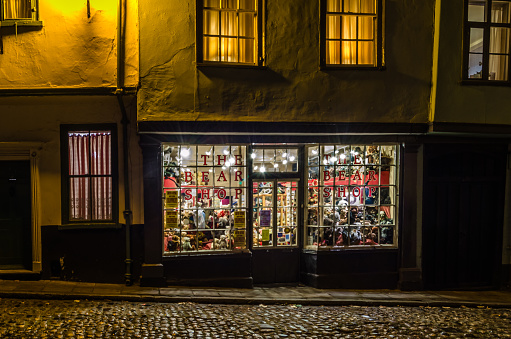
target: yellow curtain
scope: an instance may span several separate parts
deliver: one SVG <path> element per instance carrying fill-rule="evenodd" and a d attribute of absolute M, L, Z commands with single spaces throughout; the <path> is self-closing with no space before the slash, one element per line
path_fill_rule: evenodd
<path fill-rule="evenodd" d="M 4 19 L 28 19 L 32 18 L 31 5 L 31 0 L 3 0 L 4 8 Z"/>

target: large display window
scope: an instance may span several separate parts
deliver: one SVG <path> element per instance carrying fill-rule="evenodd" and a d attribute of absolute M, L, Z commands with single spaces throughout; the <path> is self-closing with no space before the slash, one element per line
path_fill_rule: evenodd
<path fill-rule="evenodd" d="M 162 144 L 163 175 L 164 237 L 164 254 L 241 250 L 246 248 L 247 186 L 246 145 L 184 145 Z"/>
<path fill-rule="evenodd" d="M 397 230 L 396 225 L 398 184 L 398 154 L 396 145 L 311 145 L 306 148 L 308 173 L 307 194 L 307 214 L 305 238 L 305 249 L 321 249 L 351 247 L 384 246 L 395 246 L 397 242 Z"/>

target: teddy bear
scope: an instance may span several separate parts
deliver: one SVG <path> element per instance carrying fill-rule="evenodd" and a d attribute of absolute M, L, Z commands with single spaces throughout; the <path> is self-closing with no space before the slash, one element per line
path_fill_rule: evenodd
<path fill-rule="evenodd" d="M 183 237 L 182 249 L 183 251 L 187 251 L 194 250 L 193 246 L 190 242 L 190 237 L 186 236 Z"/>
<path fill-rule="evenodd" d="M 225 235 L 221 235 L 220 238 L 218 245 L 220 249 L 227 249 L 227 242 L 226 237 Z"/>

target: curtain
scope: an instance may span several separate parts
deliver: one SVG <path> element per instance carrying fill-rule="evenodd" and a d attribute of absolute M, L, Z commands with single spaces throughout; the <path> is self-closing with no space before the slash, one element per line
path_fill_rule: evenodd
<path fill-rule="evenodd" d="M 31 4 L 31 0 L 3 0 L 4 8 L 4 19 L 21 19 L 32 18 Z"/>
<path fill-rule="evenodd" d="M 111 160 L 111 132 L 76 132 L 68 134 L 69 144 L 69 164 L 70 186 L 69 210 L 70 220 L 112 220 L 112 193 Z"/>
<path fill-rule="evenodd" d="M 509 28 L 501 27 L 491 27 L 490 32 L 490 41 L 489 74 L 489 80 L 502 80 L 507 81 L 508 67 L 509 43 Z M 492 22 L 499 23 L 508 23 L 508 18 L 507 7 L 498 7 L 491 10 Z M 498 53 L 500 54 L 493 54 Z"/>

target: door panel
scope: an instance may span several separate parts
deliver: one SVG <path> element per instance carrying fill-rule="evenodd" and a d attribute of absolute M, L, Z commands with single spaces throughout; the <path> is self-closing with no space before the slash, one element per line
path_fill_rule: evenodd
<path fill-rule="evenodd" d="M 0 161 L 0 269 L 31 269 L 31 219 L 30 174 L 30 161 Z"/>

